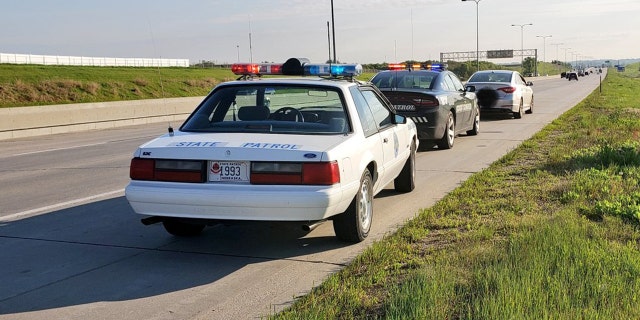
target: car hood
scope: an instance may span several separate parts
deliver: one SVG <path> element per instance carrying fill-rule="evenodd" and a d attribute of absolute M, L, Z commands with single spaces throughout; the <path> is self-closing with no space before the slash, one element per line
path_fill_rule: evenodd
<path fill-rule="evenodd" d="M 252 161 L 263 160 L 282 161 L 329 161 L 331 150 L 348 139 L 350 135 L 343 134 L 339 135 L 308 135 L 233 133 L 190 133 L 177 131 L 173 136 L 166 134 L 140 146 L 134 154 L 135 157 L 165 159 L 235 160 Z"/>

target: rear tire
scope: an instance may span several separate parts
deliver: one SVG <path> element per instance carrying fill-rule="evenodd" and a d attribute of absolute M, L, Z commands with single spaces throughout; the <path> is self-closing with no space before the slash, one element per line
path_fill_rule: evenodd
<path fill-rule="evenodd" d="M 524 113 L 528 114 L 532 114 L 533 112 L 534 101 L 534 97 L 532 95 L 530 103 L 530 108 Z"/>
<path fill-rule="evenodd" d="M 443 136 L 437 143 L 439 149 L 450 149 L 454 146 L 455 130 L 455 120 L 451 111 L 449 111 L 446 124 L 445 129 Z"/>
<path fill-rule="evenodd" d="M 394 187 L 397 192 L 402 192 L 404 193 L 413 191 L 415 188 L 415 175 L 416 171 L 415 162 L 416 150 L 416 146 L 415 142 L 412 142 L 410 150 L 410 156 L 406 161 L 400 174 L 395 178 L 394 183 Z"/>
<path fill-rule="evenodd" d="M 519 108 L 517 112 L 513 112 L 513 117 L 516 119 L 521 119 L 523 115 L 523 99 L 520 100 Z"/>
<path fill-rule="evenodd" d="M 333 226 L 336 236 L 341 240 L 354 243 L 363 241 L 368 235 L 372 224 L 373 206 L 373 183 L 371 175 L 367 168 L 362 175 L 359 190 L 346 211 L 336 216 L 333 220 Z"/>
<path fill-rule="evenodd" d="M 163 226 L 167 232 L 175 236 L 186 237 L 191 237 L 199 235 L 205 227 L 205 224 L 190 223 L 183 220 L 172 218 L 166 218 L 163 222 Z"/>

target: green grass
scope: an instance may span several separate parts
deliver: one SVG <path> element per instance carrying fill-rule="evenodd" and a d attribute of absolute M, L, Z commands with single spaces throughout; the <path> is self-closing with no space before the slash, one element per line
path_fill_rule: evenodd
<path fill-rule="evenodd" d="M 0 107 L 16 107 L 42 105 L 96 102 L 198 96 L 204 96 L 216 85 L 221 82 L 233 80 L 237 78 L 229 69 L 213 68 L 204 69 L 198 68 L 90 67 L 25 65 L 0 64 Z M 357 78 L 367 81 L 375 74 L 366 73 Z"/>
<path fill-rule="evenodd" d="M 229 69 L 167 68 L 102 67 L 50 66 L 0 64 L 0 107 L 9 107 L 56 104 L 111 101 L 194 96 L 206 95 L 216 84 L 236 78 Z"/>
<path fill-rule="evenodd" d="M 578 105 L 488 168 L 474 175 L 432 207 L 425 209 L 397 232 L 373 244 L 344 269 L 333 275 L 307 295 L 296 301 L 292 307 L 270 317 L 274 319 L 599 319 L 640 319 L 640 103 L 637 98 L 640 82 L 636 65 L 627 67 L 628 72 L 620 73 L 610 70 L 600 94 L 597 90 Z"/>

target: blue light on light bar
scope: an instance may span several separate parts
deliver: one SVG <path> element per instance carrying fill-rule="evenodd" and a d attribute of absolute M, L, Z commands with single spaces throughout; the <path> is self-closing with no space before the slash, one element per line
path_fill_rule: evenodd
<path fill-rule="evenodd" d="M 427 65 L 424 67 L 426 70 L 439 71 L 444 71 L 446 68 L 446 66 L 442 64 L 429 64 L 431 65 Z"/>
<path fill-rule="evenodd" d="M 304 64 L 304 75 L 325 76 L 356 76 L 362 74 L 362 66 L 358 64 Z"/>

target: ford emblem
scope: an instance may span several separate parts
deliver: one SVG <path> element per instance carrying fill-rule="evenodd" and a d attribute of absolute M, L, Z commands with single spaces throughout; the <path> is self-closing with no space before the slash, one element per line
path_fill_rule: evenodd
<path fill-rule="evenodd" d="M 307 158 L 312 159 L 317 157 L 317 155 L 313 153 L 308 153 L 303 155 L 305 156 L 303 157 Z"/>

